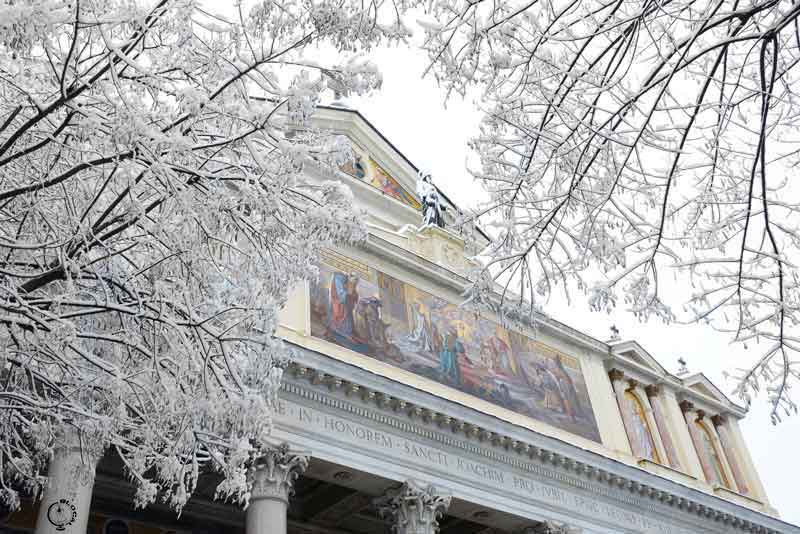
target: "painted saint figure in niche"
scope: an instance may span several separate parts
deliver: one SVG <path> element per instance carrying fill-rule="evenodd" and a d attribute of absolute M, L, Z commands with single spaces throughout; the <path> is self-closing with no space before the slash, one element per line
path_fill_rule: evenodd
<path fill-rule="evenodd" d="M 455 327 L 449 326 L 442 342 L 442 346 L 440 354 L 440 373 L 444 382 L 457 386 L 461 386 L 461 370 L 459 364 L 459 359 L 466 353 L 463 343 L 459 340 L 457 331 Z"/>
<path fill-rule="evenodd" d="M 633 428 L 631 430 L 633 435 L 629 436 L 634 453 L 642 457 L 650 460 L 656 462 L 660 461 L 646 417 L 642 404 L 633 392 L 629 390 L 624 393 L 626 401 L 626 409 L 629 413 Z"/>
<path fill-rule="evenodd" d="M 704 451 L 702 452 L 706 457 L 707 460 L 711 465 L 713 471 L 711 474 L 715 480 L 710 481 L 729 488 L 731 487 L 722 464 L 722 461 L 708 429 L 699 421 L 694 422 L 699 428 L 702 440 Z"/>

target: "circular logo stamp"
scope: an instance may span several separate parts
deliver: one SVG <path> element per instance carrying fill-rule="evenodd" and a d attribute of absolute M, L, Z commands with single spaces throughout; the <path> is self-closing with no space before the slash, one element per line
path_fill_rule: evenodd
<path fill-rule="evenodd" d="M 48 506 L 47 517 L 50 523 L 55 526 L 57 531 L 63 531 L 76 520 L 77 514 L 76 508 L 72 502 L 66 499 L 60 499 Z"/>

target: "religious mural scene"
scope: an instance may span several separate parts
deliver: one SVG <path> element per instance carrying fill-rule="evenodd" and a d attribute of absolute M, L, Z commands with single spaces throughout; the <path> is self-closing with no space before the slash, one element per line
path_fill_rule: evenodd
<path fill-rule="evenodd" d="M 354 160 L 342 166 L 341 170 L 349 175 L 367 183 L 383 192 L 385 194 L 399 201 L 416 209 L 420 209 L 421 206 L 418 200 L 401 186 L 399 182 L 395 179 L 376 162 L 366 151 L 356 144 L 351 141 L 354 156 Z"/>
<path fill-rule="evenodd" d="M 311 331 L 314 336 L 434 380 L 506 408 L 598 442 L 600 437 L 579 361 L 444 300 L 398 280 L 357 261 L 330 251 L 323 256 L 318 283 L 311 283 Z"/>

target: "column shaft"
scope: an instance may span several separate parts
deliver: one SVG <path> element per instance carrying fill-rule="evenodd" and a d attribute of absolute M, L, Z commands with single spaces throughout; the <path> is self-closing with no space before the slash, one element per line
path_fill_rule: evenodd
<path fill-rule="evenodd" d="M 714 422 L 722 447 L 734 476 L 735 483 L 740 494 L 747 495 L 751 492 L 743 472 L 740 467 L 738 459 L 738 449 L 731 437 L 728 429 L 726 425 L 727 421 L 719 417 L 715 417 L 711 419 Z"/>
<path fill-rule="evenodd" d="M 77 432 L 70 431 L 65 438 L 65 443 L 57 447 L 48 467 L 48 479 L 38 511 L 35 534 L 85 534 L 89 518 L 96 466 L 102 451 L 82 446 Z"/>
<path fill-rule="evenodd" d="M 666 452 L 668 461 L 670 466 L 681 471 L 682 467 L 672 439 L 672 434 L 668 424 L 661 397 L 659 388 L 655 386 L 648 386 L 645 390 L 653 412 L 653 416 L 664 448 Z"/>
<path fill-rule="evenodd" d="M 290 451 L 286 443 L 268 451 L 250 471 L 252 486 L 251 495 L 246 515 L 246 534 L 287 534 L 287 514 L 289 498 L 293 491 L 294 484 L 297 479 L 307 467 L 309 459 L 308 455 Z"/>
<path fill-rule="evenodd" d="M 684 409 L 684 414 L 687 426 L 698 457 L 700 461 L 705 479 L 708 484 L 714 484 L 716 476 L 713 467 L 711 466 L 702 441 L 703 439 L 697 426 L 696 421 L 698 417 L 696 411 L 692 408 Z"/>

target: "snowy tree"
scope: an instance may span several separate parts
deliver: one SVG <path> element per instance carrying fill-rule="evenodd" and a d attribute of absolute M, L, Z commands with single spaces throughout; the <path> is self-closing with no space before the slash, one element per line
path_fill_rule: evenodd
<path fill-rule="evenodd" d="M 40 484 L 54 445 L 78 428 L 82 442 L 118 454 L 137 489 L 136 504 L 143 506 L 160 496 L 178 511 L 186 503 L 203 469 L 221 473 L 218 495 L 245 504 L 248 498 L 247 465 L 266 444 L 275 395 L 289 350 L 274 338 L 277 313 L 294 283 L 314 275 L 313 259 L 324 244 L 356 241 L 364 237 L 348 191 L 336 183 L 306 178 L 305 166 L 336 168 L 352 156 L 345 140 L 307 126 L 327 79 L 348 92 L 363 93 L 379 85 L 380 77 L 374 66 L 353 54 L 385 41 L 406 38 L 402 23 L 378 24 L 378 4 L 346 0 L 269 0 L 236 4 L 224 17 L 191 0 L 4 0 L 0 5 L 0 496 L 12 508 L 19 504 L 19 490 L 33 491 Z M 306 58 L 313 45 L 337 51 L 340 62 L 322 65 Z"/>
<path fill-rule="evenodd" d="M 485 115 L 479 136 L 471 143 L 482 161 L 474 173 L 489 190 L 491 199 L 473 215 L 494 232 L 479 290 L 497 282 L 518 296 L 505 298 L 526 306 L 557 288 L 577 287 L 586 292 L 592 309 L 607 310 L 621 302 L 642 320 L 653 318 L 708 323 L 757 352 L 751 367 L 733 371 L 738 395 L 748 403 L 755 392 L 766 390 L 774 419 L 798 411 L 790 396 L 790 386 L 800 378 L 799 220 L 800 190 L 791 178 L 799 162 L 797 68 L 800 57 L 799 4 L 786 0 L 639 0 L 526 0 L 497 3 L 478 0 L 444 0 L 433 4 L 422 22 L 431 70 L 448 92 L 464 93 L 472 87 L 481 89 Z"/>

